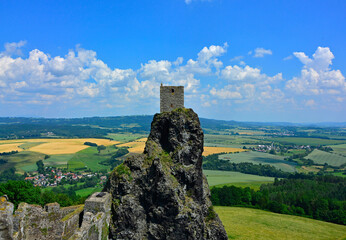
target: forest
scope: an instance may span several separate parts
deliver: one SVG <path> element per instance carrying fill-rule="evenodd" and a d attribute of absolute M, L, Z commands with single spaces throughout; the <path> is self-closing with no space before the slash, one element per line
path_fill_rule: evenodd
<path fill-rule="evenodd" d="M 238 206 L 251 207 L 271 211 L 277 213 L 296 215 L 346 225 L 346 179 L 341 177 L 331 176 L 318 176 L 298 174 L 292 175 L 288 179 L 276 179 L 273 184 L 263 184 L 258 192 L 248 188 L 242 188 L 231 186 L 215 187 L 211 189 L 211 198 L 213 205 L 220 206 Z"/>
<path fill-rule="evenodd" d="M 83 204 L 87 197 L 83 197 L 76 195 L 74 190 L 66 191 L 68 190 L 61 190 L 64 188 L 56 188 L 53 190 L 48 191 L 44 191 L 39 187 L 34 187 L 31 182 L 26 181 L 22 180 L 18 181 L 10 180 L 5 183 L 0 183 L 0 196 L 7 195 L 9 199 L 14 205 L 16 209 L 21 202 L 25 202 L 31 204 L 35 204 L 43 206 L 48 203 L 57 202 L 63 207 L 74 205 Z"/>

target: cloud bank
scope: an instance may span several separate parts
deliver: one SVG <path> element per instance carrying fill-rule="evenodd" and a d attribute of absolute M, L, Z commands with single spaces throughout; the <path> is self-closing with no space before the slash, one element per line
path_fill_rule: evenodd
<path fill-rule="evenodd" d="M 212 108 L 216 106 L 235 106 L 239 108 L 251 110 L 258 108 L 258 104 L 276 109 L 285 107 L 310 108 L 327 104 L 343 104 L 345 100 L 346 88 L 345 78 L 340 70 L 332 70 L 332 61 L 335 57 L 328 47 L 319 47 L 310 59 L 304 52 L 294 52 L 293 55 L 303 64 L 299 75 L 287 80 L 280 71 L 273 75 L 268 75 L 258 68 L 247 65 L 244 61 L 238 65 L 225 65 L 221 58 L 227 53 L 228 47 L 227 43 L 221 46 L 211 45 L 200 50 L 194 59 L 184 60 L 182 56 L 173 61 L 163 60 L 150 60 L 142 64 L 139 69 L 123 69 L 110 67 L 97 56 L 96 52 L 78 47 L 70 51 L 64 56 L 54 56 L 36 49 L 31 50 L 25 58 L 20 48 L 26 44 L 25 40 L 17 43 L 5 43 L 5 49 L 0 55 L 0 106 L 12 105 L 24 108 L 31 106 L 53 105 L 60 106 L 75 106 L 93 104 L 108 108 L 121 108 L 133 106 L 141 106 L 143 113 L 153 105 L 158 104 L 159 90 L 160 84 L 169 85 L 185 85 L 186 98 L 187 102 L 200 108 Z M 257 48 L 253 56 L 262 57 L 267 54 L 273 54 L 271 50 Z"/>

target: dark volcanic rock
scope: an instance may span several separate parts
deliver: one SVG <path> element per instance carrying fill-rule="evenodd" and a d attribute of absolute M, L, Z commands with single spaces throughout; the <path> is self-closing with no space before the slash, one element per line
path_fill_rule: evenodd
<path fill-rule="evenodd" d="M 227 239 L 227 235 L 221 222 L 211 205 L 209 187 L 202 171 L 203 134 L 196 112 L 195 114 L 192 109 L 176 109 L 176 110 L 155 115 L 151 127 L 151 132 L 146 143 L 144 154 L 132 156 L 125 160 L 123 164 L 114 169 L 104 190 L 111 193 L 113 198 L 112 209 L 112 217 L 110 225 L 110 239 L 215 239 L 219 240 Z"/>

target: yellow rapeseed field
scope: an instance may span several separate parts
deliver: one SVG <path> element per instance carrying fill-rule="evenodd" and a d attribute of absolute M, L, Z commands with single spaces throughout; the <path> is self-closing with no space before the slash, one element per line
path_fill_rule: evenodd
<path fill-rule="evenodd" d="M 84 145 L 84 142 L 90 142 L 95 143 L 99 145 L 105 145 L 105 146 L 117 144 L 120 142 L 106 139 L 83 138 L 81 139 L 35 139 L 13 140 L 6 140 L 0 141 L 0 152 L 3 152 L 15 150 L 21 151 L 23 149 L 18 146 L 27 143 L 42 142 L 44 143 L 32 147 L 25 150 L 47 154 L 51 155 L 58 154 L 72 154 L 89 147 L 90 146 Z"/>
<path fill-rule="evenodd" d="M 18 147 L 18 146 L 23 143 L 21 143 L 17 144 L 19 143 L 12 143 L 8 144 L 0 144 L 0 153 L 3 152 L 19 151 L 20 151 L 24 150 L 22 149 Z"/>
<path fill-rule="evenodd" d="M 135 141 L 122 144 L 116 145 L 119 147 L 129 147 L 128 151 L 132 153 L 143 153 L 145 147 L 145 143 L 147 139 L 148 138 L 142 138 Z"/>
<path fill-rule="evenodd" d="M 204 149 L 203 156 L 207 156 L 213 154 L 226 152 L 224 153 L 242 152 L 247 150 L 245 150 L 240 148 L 235 148 L 219 147 L 204 147 Z"/>

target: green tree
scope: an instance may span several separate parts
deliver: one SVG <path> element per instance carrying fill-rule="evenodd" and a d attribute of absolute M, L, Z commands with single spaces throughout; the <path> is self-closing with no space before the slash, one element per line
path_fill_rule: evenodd
<path fill-rule="evenodd" d="M 40 160 L 36 162 L 37 168 L 39 173 L 42 174 L 44 173 L 44 164 L 42 160 Z"/>
<path fill-rule="evenodd" d="M 8 196 L 10 201 L 14 204 L 16 209 L 20 202 L 24 202 L 32 204 L 41 204 L 41 195 L 40 197 L 41 192 L 40 188 L 36 187 L 33 186 L 32 183 L 24 181 L 14 181 L 10 180 L 6 183 L 2 184 L 0 184 L 0 195 L 4 195 L 5 194 Z"/>
<path fill-rule="evenodd" d="M 101 151 L 106 149 L 107 148 L 103 145 L 98 145 L 100 146 L 97 146 L 98 153 L 102 152 Z"/>

